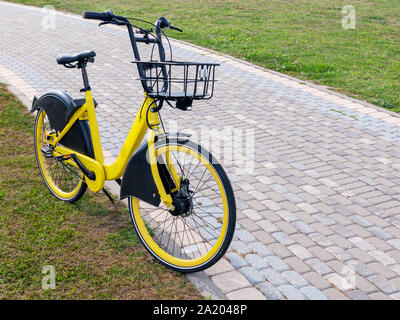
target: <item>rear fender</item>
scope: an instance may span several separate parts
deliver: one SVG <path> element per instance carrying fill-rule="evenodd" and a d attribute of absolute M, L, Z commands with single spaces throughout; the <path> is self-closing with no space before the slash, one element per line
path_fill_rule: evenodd
<path fill-rule="evenodd" d="M 35 96 L 32 104 L 31 113 L 42 108 L 46 113 L 50 122 L 51 128 L 56 130 L 56 132 L 62 132 L 62 131 L 68 122 L 70 116 L 80 107 L 78 101 L 81 102 L 80 100 L 75 100 L 64 91 L 49 91 L 39 97 Z M 73 150 L 81 153 L 90 157 L 94 157 L 93 147 L 91 139 L 90 129 L 87 120 L 77 120 L 66 134 L 60 141 L 60 144 Z"/>

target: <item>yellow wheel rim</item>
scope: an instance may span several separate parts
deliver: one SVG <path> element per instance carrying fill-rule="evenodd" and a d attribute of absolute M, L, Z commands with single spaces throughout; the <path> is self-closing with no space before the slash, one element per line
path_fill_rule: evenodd
<path fill-rule="evenodd" d="M 130 204 L 132 208 L 135 222 L 139 233 L 146 246 L 159 258 L 166 263 L 176 266 L 185 268 L 196 267 L 208 262 L 219 250 L 222 246 L 227 232 L 229 220 L 229 209 L 225 191 L 223 185 L 219 176 L 212 165 L 200 154 L 187 146 L 175 145 L 168 145 L 156 149 L 156 156 L 173 152 L 182 152 L 187 155 L 191 155 L 199 161 L 198 165 L 202 164 L 211 175 L 217 187 L 221 197 L 222 203 L 222 216 L 219 221 L 222 223 L 218 238 L 212 243 L 207 244 L 207 250 L 200 256 L 193 258 L 180 258 L 166 251 L 165 248 L 161 248 L 159 243 L 156 242 L 151 234 L 153 232 L 149 226 L 146 226 L 146 222 L 142 217 L 142 209 L 141 211 L 139 200 L 135 198 L 130 198 Z M 197 236 L 192 234 L 193 239 Z M 172 230 L 172 232 L 178 232 L 180 231 Z M 200 232 L 205 233 L 199 228 Z M 179 239 L 183 245 L 182 239 Z"/>

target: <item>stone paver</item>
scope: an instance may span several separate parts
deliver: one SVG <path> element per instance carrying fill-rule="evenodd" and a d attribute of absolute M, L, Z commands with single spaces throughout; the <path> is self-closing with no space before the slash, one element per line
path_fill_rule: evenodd
<path fill-rule="evenodd" d="M 263 295 L 260 291 L 253 287 L 249 288 L 247 288 L 236 290 L 238 291 L 233 291 L 227 294 L 228 299 L 233 300 L 243 300 L 245 296 L 247 300 L 265 300 L 267 299 L 265 295 Z"/>
<path fill-rule="evenodd" d="M 193 131 L 194 137 L 217 155 L 230 177 L 236 196 L 238 211 L 238 227 L 232 244 L 225 258 L 205 272 L 215 284 L 230 299 L 400 299 L 400 118 L 389 112 L 249 64 L 171 39 L 175 60 L 218 62 L 216 90 L 213 100 L 196 102 L 191 113 L 164 108 L 163 118 L 167 125 Z M 132 54 L 126 30 L 112 27 L 99 28 L 97 24 L 73 15 L 56 13 L 55 28 L 48 28 L 42 23 L 45 16 L 41 9 L 0 2 L 1 19 L 0 46 L 0 78 L 9 83 L 13 89 L 28 106 L 35 92 L 41 93 L 51 88 L 62 88 L 75 97 L 80 96 L 81 76 L 77 70 L 64 69 L 55 63 L 55 56 L 65 52 L 72 53 L 88 49 L 97 51 L 96 62 L 87 68 L 94 96 L 99 104 L 97 112 L 106 161 L 111 161 L 118 153 L 129 130 L 142 98 L 141 88 L 135 67 L 131 64 Z M 212 129 L 217 137 L 226 129 L 241 135 L 245 148 L 235 148 L 232 162 L 224 150 L 216 150 L 205 133 Z M 234 137 L 228 137 L 223 146 L 228 151 Z"/>
<path fill-rule="evenodd" d="M 250 287 L 252 286 L 250 283 L 240 272 L 236 271 L 233 271 L 225 273 L 214 276 L 211 278 L 216 285 L 222 290 L 222 292 L 226 294 L 234 291 Z"/>

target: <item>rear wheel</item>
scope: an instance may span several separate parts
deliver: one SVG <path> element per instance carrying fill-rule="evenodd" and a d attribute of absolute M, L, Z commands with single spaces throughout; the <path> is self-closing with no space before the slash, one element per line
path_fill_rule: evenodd
<path fill-rule="evenodd" d="M 193 272 L 205 269 L 217 262 L 228 249 L 234 233 L 236 217 L 236 209 L 233 191 L 228 178 L 220 164 L 206 151 L 196 144 L 186 141 L 177 141 L 176 143 L 162 142 L 155 146 L 156 155 L 159 162 L 172 163 L 180 182 L 180 190 L 171 191 L 175 210 L 171 212 L 162 202 L 158 208 L 131 196 L 128 201 L 130 213 L 134 227 L 141 241 L 152 256 L 168 267 L 181 272 Z"/>
<path fill-rule="evenodd" d="M 52 130 L 51 126 L 45 111 L 43 109 L 39 109 L 37 113 L 35 124 L 35 136 L 34 136 L 36 160 L 43 179 L 51 193 L 60 200 L 67 202 L 74 202 L 80 199 L 83 195 L 87 188 L 86 183 L 82 180 L 84 177 L 81 171 L 67 162 L 58 160 L 54 156 L 46 157 L 41 150 L 44 147 L 48 147 L 44 140 L 44 135 Z"/>

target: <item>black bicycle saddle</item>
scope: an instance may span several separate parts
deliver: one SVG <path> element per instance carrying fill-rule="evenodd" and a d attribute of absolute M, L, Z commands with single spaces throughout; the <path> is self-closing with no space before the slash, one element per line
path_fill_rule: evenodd
<path fill-rule="evenodd" d="M 76 62 L 81 63 L 89 61 L 95 57 L 96 53 L 93 51 L 88 50 L 75 54 L 76 55 L 65 54 L 61 54 L 57 56 L 57 63 L 62 65 L 69 64 Z"/>

